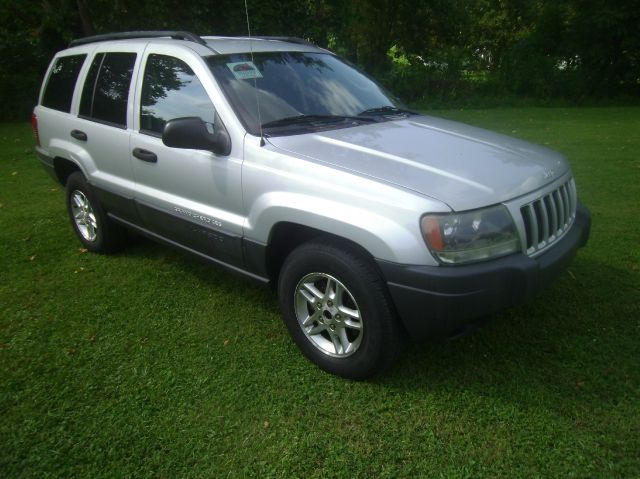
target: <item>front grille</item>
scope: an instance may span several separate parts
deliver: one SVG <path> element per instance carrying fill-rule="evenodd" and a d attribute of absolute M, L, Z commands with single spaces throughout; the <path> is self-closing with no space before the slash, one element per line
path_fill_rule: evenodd
<path fill-rule="evenodd" d="M 575 218 L 577 199 L 574 181 L 570 180 L 555 190 L 521 207 L 521 212 L 525 227 L 527 254 L 531 255 L 546 248 L 563 236 L 572 224 Z"/>

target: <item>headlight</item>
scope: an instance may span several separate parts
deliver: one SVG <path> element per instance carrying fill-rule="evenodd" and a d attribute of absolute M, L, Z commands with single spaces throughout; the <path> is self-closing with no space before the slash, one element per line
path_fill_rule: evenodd
<path fill-rule="evenodd" d="M 492 207 L 460 213 L 431 215 L 424 215 L 421 221 L 422 232 L 428 246 L 439 261 L 446 264 L 454 264 L 475 262 L 507 255 L 521 250 L 520 241 L 513 220 L 506 207 L 499 205 Z"/>

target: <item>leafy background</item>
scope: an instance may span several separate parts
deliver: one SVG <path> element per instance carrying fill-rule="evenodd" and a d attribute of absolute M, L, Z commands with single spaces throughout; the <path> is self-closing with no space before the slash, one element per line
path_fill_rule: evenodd
<path fill-rule="evenodd" d="M 283 35 L 303 37 L 343 55 L 374 75 L 407 102 L 425 107 L 548 104 L 586 104 L 636 102 L 640 94 L 640 0 L 634 0 L 350 0 L 248 0 L 253 33 L 257 35 Z M 52 55 L 66 46 L 71 39 L 95 33 L 147 29 L 182 29 L 202 34 L 245 35 L 247 31 L 243 0 L 153 0 L 0 0 L 0 18 L 6 19 L 0 26 L 0 88 L 3 106 L 0 119 L 26 119 L 31 111 L 42 76 Z"/>

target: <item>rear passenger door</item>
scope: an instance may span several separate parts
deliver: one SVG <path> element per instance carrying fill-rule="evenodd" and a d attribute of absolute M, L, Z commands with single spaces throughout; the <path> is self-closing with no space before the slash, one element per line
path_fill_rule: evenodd
<path fill-rule="evenodd" d="M 126 45 L 118 44 L 101 44 L 97 46 L 89 66 L 85 71 L 78 107 L 78 114 L 68 134 L 77 145 L 83 156 L 81 163 L 86 169 L 85 173 L 107 211 L 123 219 L 136 222 L 138 217 L 133 199 L 135 186 L 129 153 L 129 139 L 133 118 L 132 104 L 134 79 L 144 47 L 144 43 Z"/>
<path fill-rule="evenodd" d="M 81 83 L 82 71 L 86 70 L 87 56 L 86 51 L 64 52 L 53 61 L 44 86 L 39 103 L 35 110 L 39 124 L 39 136 L 40 142 L 46 154 L 52 158 L 59 157 L 74 160 L 78 163 L 78 158 L 69 157 L 77 152 L 81 154 L 83 150 L 70 135 L 75 123 L 75 112 L 73 112 L 74 94 Z"/>
<path fill-rule="evenodd" d="M 145 53 L 136 98 L 136 127 L 131 136 L 130 155 L 137 184 L 136 201 L 142 220 L 149 230 L 165 238 L 215 259 L 237 266 L 242 264 L 241 236 L 243 223 L 241 183 L 242 141 L 233 141 L 231 155 L 221 156 L 208 151 L 171 148 L 164 145 L 161 138 L 165 123 L 173 118 L 200 117 L 211 131 L 216 122 L 224 121 L 217 112 L 215 104 L 219 99 L 213 80 L 202 58 L 186 49 L 163 44 L 149 46 Z"/>

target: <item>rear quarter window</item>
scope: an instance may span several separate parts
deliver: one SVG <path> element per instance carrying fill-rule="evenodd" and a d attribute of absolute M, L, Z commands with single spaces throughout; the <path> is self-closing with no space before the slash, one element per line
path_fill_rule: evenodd
<path fill-rule="evenodd" d="M 65 112 L 70 112 L 71 104 L 75 87 L 80 70 L 86 58 L 85 54 L 80 55 L 76 55 L 60 57 L 56 59 L 48 78 L 45 88 L 41 104 L 46 107 Z"/>

